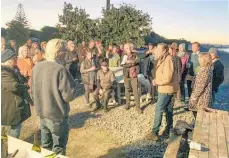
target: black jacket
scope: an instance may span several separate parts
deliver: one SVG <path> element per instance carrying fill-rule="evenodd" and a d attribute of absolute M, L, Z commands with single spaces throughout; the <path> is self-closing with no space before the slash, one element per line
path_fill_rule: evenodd
<path fill-rule="evenodd" d="M 137 73 L 140 73 L 140 58 L 137 52 L 132 52 L 132 55 L 131 60 L 135 61 L 134 62 L 133 64 L 128 64 L 126 62 L 123 66 L 122 64 L 123 68 L 123 74 L 124 78 L 128 78 L 130 77 L 129 75 L 130 69 L 134 67 L 135 68 Z"/>
<path fill-rule="evenodd" d="M 218 91 L 218 86 L 219 88 L 220 84 L 222 84 L 224 80 L 224 67 L 220 60 L 218 60 L 214 63 L 213 64 L 213 81 L 212 90 L 216 92 Z"/>
<path fill-rule="evenodd" d="M 17 125 L 21 123 L 30 117 L 31 115 L 29 100 L 28 88 L 25 82 L 23 84 L 23 81 L 19 78 L 20 74 L 16 74 L 18 73 L 12 68 L 7 67 L 5 66 L 1 66 L 1 75 L 2 79 L 1 86 L 1 95 L 2 99 L 1 108 L 1 125 L 5 125 L 9 126 L 13 125 Z"/>
<path fill-rule="evenodd" d="M 67 66 L 65 66 L 68 71 L 73 70 L 71 69 L 76 70 L 77 70 L 79 60 L 78 62 L 78 56 L 76 52 L 68 52 L 65 57 L 66 65 Z M 77 60 L 75 61 L 73 61 L 73 58 L 77 58 Z"/>

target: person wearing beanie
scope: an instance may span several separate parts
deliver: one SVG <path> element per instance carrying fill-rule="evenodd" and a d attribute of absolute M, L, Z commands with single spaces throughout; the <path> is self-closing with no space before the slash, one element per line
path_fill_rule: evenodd
<path fill-rule="evenodd" d="M 31 115 L 29 100 L 28 87 L 24 81 L 20 79 L 22 77 L 20 73 L 13 68 L 16 66 L 16 53 L 11 50 L 7 49 L 2 52 L 1 57 L 1 96 L 2 100 L 1 107 L 1 125 L 4 126 L 10 127 L 10 135 L 19 139 L 21 127 L 21 123 L 28 119 Z"/>
<path fill-rule="evenodd" d="M 218 91 L 220 85 L 223 83 L 224 79 L 224 66 L 220 60 L 220 57 L 216 48 L 213 47 L 209 49 L 209 53 L 211 57 L 213 66 L 213 78 L 212 89 L 212 93 L 213 105 L 215 102 L 215 95 Z"/>

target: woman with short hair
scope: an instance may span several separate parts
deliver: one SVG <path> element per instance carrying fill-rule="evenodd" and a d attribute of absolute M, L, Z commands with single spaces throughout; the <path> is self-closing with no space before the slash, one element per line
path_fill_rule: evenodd
<path fill-rule="evenodd" d="M 189 108 L 192 112 L 193 111 L 194 116 L 196 117 L 197 113 L 197 111 L 210 106 L 212 102 L 212 77 L 213 79 L 212 63 L 211 56 L 208 54 L 200 54 L 198 59 L 200 64 L 200 67 L 194 81 L 193 91 L 192 92 L 189 103 Z"/>
<path fill-rule="evenodd" d="M 29 51 L 27 46 L 25 45 L 19 48 L 17 63 L 17 66 L 20 72 L 23 76 L 27 78 L 28 82 L 29 86 L 30 84 L 30 79 L 32 75 L 32 69 L 34 65 L 31 58 L 28 55 L 28 51 Z"/>

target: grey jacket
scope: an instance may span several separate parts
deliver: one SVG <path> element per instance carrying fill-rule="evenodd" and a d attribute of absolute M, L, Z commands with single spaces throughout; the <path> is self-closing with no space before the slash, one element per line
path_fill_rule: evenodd
<path fill-rule="evenodd" d="M 75 99 L 76 95 L 76 86 L 74 80 L 71 75 L 66 69 L 65 67 L 55 62 L 49 61 L 43 61 L 36 64 L 33 69 L 31 81 L 31 96 L 33 100 L 37 115 L 41 117 L 42 118 L 47 118 L 54 121 L 61 121 L 65 118 L 68 117 L 70 108 L 69 106 L 69 102 Z"/>

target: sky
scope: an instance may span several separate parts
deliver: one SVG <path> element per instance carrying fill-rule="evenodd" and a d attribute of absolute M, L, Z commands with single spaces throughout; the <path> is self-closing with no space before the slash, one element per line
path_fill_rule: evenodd
<path fill-rule="evenodd" d="M 201 43 L 224 44 L 229 44 L 229 4 L 227 0 L 110 0 L 115 7 L 118 7 L 122 2 L 134 5 L 136 8 L 148 13 L 152 18 L 152 27 L 155 32 L 167 38 L 173 39 L 182 38 L 186 39 L 192 42 L 197 41 Z M 73 6 L 84 8 L 91 18 L 97 18 L 102 17 L 101 11 L 106 5 L 106 0 L 1 0 L 1 26 L 5 28 L 5 23 L 13 19 L 16 13 L 18 2 L 23 4 L 25 13 L 32 28 L 40 30 L 44 26 L 55 26 L 58 22 L 58 14 L 62 14 L 63 5 L 65 1 L 73 4 Z"/>

